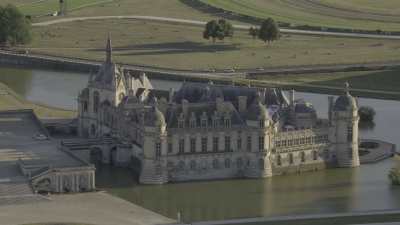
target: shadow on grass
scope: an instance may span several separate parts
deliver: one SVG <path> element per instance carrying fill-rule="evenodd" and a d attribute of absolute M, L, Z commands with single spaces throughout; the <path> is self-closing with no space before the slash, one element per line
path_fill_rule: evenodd
<path fill-rule="evenodd" d="M 240 45 L 231 43 L 227 44 L 223 43 L 207 43 L 193 42 L 188 41 L 184 42 L 170 42 L 162 43 L 144 44 L 130 45 L 117 47 L 113 48 L 114 54 L 119 55 L 149 55 L 172 54 L 197 53 L 212 53 L 222 51 L 232 51 L 240 49 Z M 97 49 L 92 49 L 87 51 L 106 51 L 102 47 Z M 131 52 L 136 51 L 138 52 Z"/>

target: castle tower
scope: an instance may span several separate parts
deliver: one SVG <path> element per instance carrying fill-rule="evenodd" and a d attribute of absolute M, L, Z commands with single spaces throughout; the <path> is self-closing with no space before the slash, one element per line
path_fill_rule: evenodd
<path fill-rule="evenodd" d="M 358 149 L 359 142 L 358 127 L 359 119 L 357 102 L 355 98 L 350 95 L 349 88 L 349 84 L 345 82 L 344 94 L 337 98 L 332 110 L 332 126 L 334 135 L 333 136 L 333 143 L 334 149 L 333 149 L 336 153 L 337 163 L 339 167 L 356 167 L 360 165 Z"/>
<path fill-rule="evenodd" d="M 167 138 L 166 123 L 165 118 L 162 112 L 158 109 L 156 104 L 150 109 L 146 109 L 144 113 L 143 120 L 144 128 L 143 149 L 143 153 L 142 168 L 139 179 L 140 183 L 147 184 L 162 184 L 168 182 L 168 177 L 166 157 L 167 155 Z"/>

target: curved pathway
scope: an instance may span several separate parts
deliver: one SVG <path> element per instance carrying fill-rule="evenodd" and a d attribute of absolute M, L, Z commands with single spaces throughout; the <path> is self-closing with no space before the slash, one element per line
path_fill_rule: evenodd
<path fill-rule="evenodd" d="M 47 26 L 56 24 L 72 22 L 79 21 L 96 20 L 115 19 L 124 19 L 141 20 L 159 22 L 175 23 L 177 24 L 190 25 L 203 26 L 207 23 L 205 21 L 191 20 L 174 18 L 164 17 L 149 16 L 129 15 L 123 16 L 103 16 L 81 17 L 74 17 L 58 19 L 43 22 L 35 23 L 34 22 L 33 26 Z M 385 39 L 400 40 L 400 35 L 384 35 L 372 34 L 350 33 L 333 32 L 317 31 L 304 30 L 288 29 L 281 29 L 281 33 L 296 34 L 309 35 L 332 36 L 342 37 L 363 38 Z M 235 28 L 240 29 L 247 30 L 252 26 L 248 25 L 234 25 Z"/>

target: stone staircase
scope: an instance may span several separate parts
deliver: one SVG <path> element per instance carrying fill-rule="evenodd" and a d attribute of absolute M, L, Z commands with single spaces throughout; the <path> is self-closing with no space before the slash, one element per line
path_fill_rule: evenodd
<path fill-rule="evenodd" d="M 155 166 L 153 161 L 149 160 L 144 160 L 141 174 L 139 179 L 141 184 L 163 184 L 168 182 L 168 178 L 166 172 L 165 174 L 165 170 L 159 170 L 160 172 L 157 171 L 156 166 Z"/>

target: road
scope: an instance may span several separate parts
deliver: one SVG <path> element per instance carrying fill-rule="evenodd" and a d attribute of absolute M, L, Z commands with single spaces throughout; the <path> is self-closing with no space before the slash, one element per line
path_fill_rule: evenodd
<path fill-rule="evenodd" d="M 43 22 L 35 23 L 34 22 L 33 26 L 47 26 L 61 23 L 65 23 L 77 21 L 95 20 L 114 19 L 124 19 L 141 20 L 159 22 L 164 22 L 180 24 L 187 25 L 192 25 L 203 26 L 207 23 L 205 21 L 191 20 L 175 18 L 163 17 L 150 16 L 128 15 L 122 16 L 102 16 L 80 17 L 74 17 L 58 19 Z M 281 33 L 294 34 L 310 35 L 329 36 L 343 37 L 362 38 L 385 39 L 400 40 L 400 36 L 396 35 L 384 35 L 372 34 L 350 33 L 333 32 L 317 31 L 302 30 L 290 29 L 281 29 Z M 234 25 L 234 28 L 240 29 L 247 30 L 252 26 L 248 25 Z"/>

